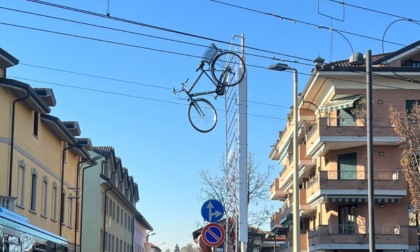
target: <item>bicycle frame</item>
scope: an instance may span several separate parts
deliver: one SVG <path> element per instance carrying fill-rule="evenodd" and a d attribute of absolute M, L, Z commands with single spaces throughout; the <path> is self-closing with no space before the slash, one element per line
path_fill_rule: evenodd
<path fill-rule="evenodd" d="M 205 70 L 203 69 L 203 65 L 202 63 L 198 69 L 202 71 L 200 73 L 194 82 L 189 89 L 182 88 L 182 90 L 186 93 L 190 100 L 193 100 L 194 98 L 194 97 L 212 94 L 216 93 L 216 90 L 212 91 L 208 91 L 192 93 L 192 91 L 203 75 L 204 74 L 210 79 L 213 84 L 217 87 L 217 84 L 213 79 L 208 72 L 212 71 L 210 70 Z"/>

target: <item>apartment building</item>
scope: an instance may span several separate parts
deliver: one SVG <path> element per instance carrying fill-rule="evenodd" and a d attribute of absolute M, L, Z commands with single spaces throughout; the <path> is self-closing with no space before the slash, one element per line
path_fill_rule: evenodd
<path fill-rule="evenodd" d="M 69 251 L 74 251 L 78 245 L 77 241 L 79 221 L 76 215 L 77 209 L 77 178 L 79 166 L 82 160 L 87 160 L 90 156 L 84 148 L 84 144 L 75 137 L 80 135 L 80 129 L 77 121 L 65 122 L 50 114 L 50 107 L 55 106 L 56 100 L 52 89 L 44 88 L 32 88 L 29 84 L 7 78 L 6 73 L 7 68 L 18 64 L 18 60 L 0 48 L 0 170 L 3 175 L 0 185 L 0 207 L 11 216 L 15 214 L 16 218 L 23 221 L 20 226 L 14 226 L 12 233 L 0 232 L 3 239 L 7 241 L 4 246 L 11 242 L 13 233 L 17 230 L 21 232 L 25 230 L 24 226 L 29 225 L 32 231 L 27 233 L 26 242 L 27 247 L 35 246 L 36 237 L 32 235 L 38 227 L 39 234 L 48 232 L 57 239 L 64 238 Z M 0 226 L 2 230 L 11 227 L 4 224 L 5 220 L 3 218 Z M 20 243 L 24 238 L 20 237 Z M 39 248 L 47 244 L 41 244 Z"/>
<path fill-rule="evenodd" d="M 146 240 L 146 230 L 154 230 L 141 213 L 137 211 L 135 205 L 139 200 L 138 184 L 134 182 L 133 177 L 129 175 L 127 168 L 123 167 L 121 158 L 117 157 L 115 154 L 114 148 L 109 146 L 99 147 L 94 146 L 90 154 L 95 161 L 97 165 L 84 166 L 82 174 L 83 180 L 82 184 L 83 190 L 82 231 L 81 240 L 82 251 L 111 251 L 120 252 L 143 251 Z"/>
<path fill-rule="evenodd" d="M 366 118 L 356 117 L 355 111 L 362 106 L 366 98 L 366 62 L 352 64 L 349 59 L 326 64 L 318 60 L 311 76 L 299 97 L 298 108 L 298 166 L 295 170 L 293 159 L 293 134 L 295 127 L 292 113 L 284 130 L 280 132 L 277 141 L 270 154 L 271 160 L 278 160 L 279 168 L 279 175 L 272 184 L 270 194 L 271 200 L 280 200 L 283 204 L 279 211 L 273 215 L 271 225 L 272 232 L 278 235 L 286 235 L 286 242 L 280 246 L 280 251 L 293 251 L 293 212 L 300 214 L 300 251 L 369 251 L 368 164 Z M 413 221 L 409 221 L 409 210 L 410 198 L 408 188 L 400 162 L 401 152 L 399 145 L 402 140 L 394 131 L 389 118 L 389 107 L 393 106 L 400 111 L 406 111 L 415 103 L 420 101 L 420 85 L 416 82 L 420 81 L 420 40 L 397 51 L 372 56 L 372 106 L 373 148 L 372 153 L 373 169 L 375 232 L 375 243 L 376 251 L 418 251 L 417 227 Z M 296 169 L 299 173 L 299 211 L 293 211 L 293 174 Z"/>

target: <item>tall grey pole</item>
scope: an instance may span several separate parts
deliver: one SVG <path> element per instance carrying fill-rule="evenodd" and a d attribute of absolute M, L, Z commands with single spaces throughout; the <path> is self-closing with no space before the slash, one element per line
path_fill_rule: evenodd
<path fill-rule="evenodd" d="M 239 238 L 241 245 L 241 252 L 247 252 L 248 234 L 248 177 L 247 168 L 248 166 L 247 161 L 248 157 L 247 142 L 247 79 L 247 74 L 245 71 L 245 77 L 239 85 Z M 244 35 L 242 35 L 242 50 L 244 47 Z M 244 67 L 240 70 L 243 71 Z"/>
<path fill-rule="evenodd" d="M 293 71 L 294 81 L 293 89 L 294 97 L 293 114 L 294 122 L 293 145 L 294 174 L 293 172 L 293 252 L 300 252 L 300 211 L 299 207 L 300 203 L 299 192 L 299 151 L 298 146 L 299 148 L 298 137 L 298 116 L 299 118 L 298 111 L 298 77 L 297 70 L 293 68 L 289 69 Z"/>
<path fill-rule="evenodd" d="M 372 69 L 371 54 L 371 50 L 368 50 L 366 54 L 366 82 L 367 86 L 366 93 L 366 98 L 367 120 L 366 124 L 367 126 L 367 157 L 368 179 L 368 206 L 369 210 L 368 214 L 369 218 L 369 251 L 371 252 L 375 251 L 375 230 L 374 201 L 374 177 L 373 154 L 373 144 L 372 107 Z"/>

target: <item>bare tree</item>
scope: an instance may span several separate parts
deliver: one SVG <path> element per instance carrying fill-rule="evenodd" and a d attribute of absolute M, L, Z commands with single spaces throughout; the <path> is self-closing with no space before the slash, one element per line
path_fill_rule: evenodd
<path fill-rule="evenodd" d="M 411 110 L 407 111 L 399 111 L 393 107 L 390 108 L 390 118 L 395 132 L 404 140 L 400 146 L 402 150 L 401 161 L 402 169 L 405 175 L 406 180 L 407 180 L 411 197 L 411 202 L 415 212 L 419 212 L 420 208 L 420 132 L 420 106 L 415 103 Z"/>
<path fill-rule="evenodd" d="M 248 206 L 252 205 L 254 209 L 249 209 L 248 218 L 249 216 L 249 225 L 253 226 L 258 230 L 271 216 L 273 209 L 266 203 L 268 199 L 268 190 L 271 183 L 270 176 L 274 167 L 270 166 L 265 170 L 261 172 L 258 169 L 259 164 L 255 162 L 254 156 L 251 152 L 248 156 L 248 165 L 247 169 L 248 181 Z M 223 158 L 222 156 L 219 168 L 220 168 L 220 172 L 213 174 L 206 170 L 200 170 L 200 176 L 202 179 L 202 186 L 198 197 L 203 202 L 209 199 L 215 199 L 221 202 L 225 206 L 230 203 L 228 195 L 229 195 L 228 185 L 232 178 L 226 178 L 226 174 L 229 174 L 227 165 L 226 167 L 224 156 Z M 252 248 L 253 241 L 251 236 L 248 246 Z M 238 195 L 239 191 L 235 194 Z"/>

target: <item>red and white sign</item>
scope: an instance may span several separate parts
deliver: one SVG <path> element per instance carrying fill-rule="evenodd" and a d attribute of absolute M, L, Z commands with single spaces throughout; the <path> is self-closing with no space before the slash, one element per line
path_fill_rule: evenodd
<path fill-rule="evenodd" d="M 225 232 L 223 227 L 219 224 L 215 223 L 211 223 L 204 227 L 202 231 L 201 236 L 205 244 L 212 247 L 217 247 L 223 243 L 225 239 Z"/>

